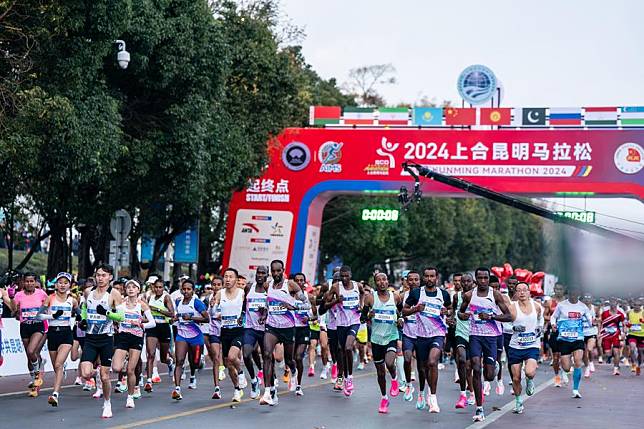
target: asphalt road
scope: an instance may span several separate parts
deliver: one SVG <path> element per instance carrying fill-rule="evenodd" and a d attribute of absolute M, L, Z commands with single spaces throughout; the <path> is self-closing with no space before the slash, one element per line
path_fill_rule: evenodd
<path fill-rule="evenodd" d="M 26 377 L 7 377 L 0 379 L 0 428 L 59 428 L 80 427 L 84 429 L 116 427 L 127 428 L 141 427 L 176 428 L 180 426 L 231 428 L 348 428 L 352 429 L 402 427 L 411 428 L 429 424 L 440 424 L 441 428 L 493 427 L 498 428 L 531 427 L 600 428 L 604 429 L 621 424 L 634 424 L 644 419 L 644 377 L 632 376 L 627 367 L 622 367 L 622 376 L 613 378 L 607 365 L 598 365 L 598 370 L 591 379 L 582 381 L 581 391 L 585 398 L 578 400 L 570 398 L 570 387 L 556 388 L 551 385 L 551 369 L 546 365 L 541 366 L 536 381 L 538 393 L 525 402 L 526 410 L 522 415 L 512 415 L 513 397 L 508 385 L 504 396 L 499 396 L 492 392 L 485 404 L 487 419 L 484 423 L 472 423 L 473 406 L 461 411 L 453 408 L 458 394 L 457 387 L 453 382 L 453 366 L 447 365 L 446 369 L 440 372 L 438 395 L 441 414 L 432 414 L 415 410 L 414 402 L 403 402 L 402 395 L 392 398 L 389 415 L 378 414 L 379 396 L 374 369 L 370 365 L 363 371 L 355 371 L 355 390 L 351 399 L 331 390 L 331 384 L 316 377 L 305 377 L 303 398 L 281 389 L 279 406 L 274 407 L 260 406 L 257 401 L 248 399 L 249 389 L 241 404 L 231 406 L 232 387 L 228 379 L 222 382 L 224 400 L 211 400 L 211 372 L 204 370 L 198 376 L 198 390 L 188 390 L 184 384 L 182 401 L 173 401 L 170 397 L 170 388 L 165 373 L 163 383 L 156 385 L 153 393 L 144 395 L 136 403 L 136 409 L 125 409 L 125 395 L 114 393 L 112 397 L 113 419 L 100 420 L 102 400 L 95 400 L 76 386 L 62 390 L 60 406 L 54 409 L 46 403 L 52 374 L 47 375 L 45 385 L 39 398 L 27 398 L 25 392 Z M 74 377 L 72 371 L 66 380 L 71 383 Z"/>

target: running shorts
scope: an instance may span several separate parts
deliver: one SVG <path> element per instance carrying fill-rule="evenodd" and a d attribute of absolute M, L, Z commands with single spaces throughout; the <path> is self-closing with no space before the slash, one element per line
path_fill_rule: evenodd
<path fill-rule="evenodd" d="M 221 332 L 222 356 L 227 359 L 229 351 L 232 347 L 236 347 L 241 350 L 242 347 L 243 333 L 244 328 L 240 327 L 237 327 L 229 329 L 227 328 L 221 330 Z"/>
<path fill-rule="evenodd" d="M 160 343 L 170 343 L 171 339 L 172 331 L 171 333 L 170 325 L 166 323 L 160 323 L 154 327 L 145 331 L 146 335 L 149 337 L 157 338 Z"/>
<path fill-rule="evenodd" d="M 312 330 L 310 330 L 310 340 L 318 340 L 319 342 L 320 336 L 320 331 Z"/>
<path fill-rule="evenodd" d="M 496 337 L 497 341 L 497 358 L 500 358 L 504 349 L 504 336 L 503 334 Z"/>
<path fill-rule="evenodd" d="M 36 321 L 34 322 L 20 323 L 20 335 L 23 340 L 30 339 L 33 334 L 39 333 L 44 335 L 46 333 L 45 328 L 43 321 Z"/>
<path fill-rule="evenodd" d="M 446 338 L 446 349 L 449 351 L 455 350 L 456 346 L 456 327 L 454 326 L 448 326 L 448 328 Z"/>
<path fill-rule="evenodd" d="M 243 335 L 243 345 L 250 345 L 253 349 L 258 343 L 262 348 L 263 346 L 264 331 L 261 331 L 250 328 L 245 328 Z"/>
<path fill-rule="evenodd" d="M 359 324 L 355 324 L 350 326 L 337 326 L 337 339 L 339 347 L 345 347 L 346 345 L 347 338 L 350 336 L 356 337 L 360 326 Z"/>
<path fill-rule="evenodd" d="M 277 342 L 285 345 L 288 344 L 293 344 L 295 340 L 295 327 L 285 328 L 275 328 L 270 326 L 266 326 L 266 332 L 271 334 L 277 338 Z"/>
<path fill-rule="evenodd" d="M 221 344 L 221 337 L 216 335 L 208 334 L 207 339 L 208 343 L 211 344 Z M 206 340 L 206 338 L 204 335 L 204 340 Z"/>
<path fill-rule="evenodd" d="M 608 351 L 612 349 L 613 348 L 620 348 L 621 344 L 620 339 L 618 335 L 614 335 L 616 336 L 608 337 L 604 337 L 602 340 L 602 348 L 604 351 Z"/>
<path fill-rule="evenodd" d="M 506 351 L 506 355 L 507 355 L 509 347 L 510 342 L 512 337 L 512 334 L 507 333 L 503 333 L 503 342 L 504 350 Z"/>
<path fill-rule="evenodd" d="M 184 342 L 192 346 L 203 346 L 204 344 L 204 337 L 203 335 L 200 331 L 199 334 L 194 337 L 190 338 L 186 338 L 178 334 L 176 335 L 175 339 L 175 343 L 180 342 Z"/>
<path fill-rule="evenodd" d="M 310 342 L 310 329 L 307 325 L 303 327 L 296 327 L 295 330 L 295 344 L 298 345 L 305 344 L 309 344 Z"/>
<path fill-rule="evenodd" d="M 385 359 L 386 352 L 391 352 L 396 353 L 397 349 L 397 340 L 391 340 L 388 344 L 384 345 L 377 344 L 375 343 L 371 343 L 372 350 L 373 360 L 375 364 L 383 363 Z"/>
<path fill-rule="evenodd" d="M 562 356 L 571 355 L 574 351 L 579 350 L 585 350 L 585 345 L 584 340 L 578 340 L 570 342 L 566 341 L 558 341 L 558 347 Z"/>
<path fill-rule="evenodd" d="M 68 326 L 50 326 L 47 336 L 47 346 L 50 351 L 57 351 L 60 345 L 65 345 L 67 344 L 71 346 L 73 343 L 73 338 L 72 329 Z"/>
<path fill-rule="evenodd" d="M 456 349 L 460 348 L 464 348 L 466 352 L 466 359 L 468 360 L 471 358 L 469 341 L 464 338 L 460 336 L 456 336 L 455 339 L 456 345 Z"/>
<path fill-rule="evenodd" d="M 540 351 L 538 348 L 516 349 L 508 346 L 507 353 L 508 363 L 511 365 L 520 364 L 529 359 L 533 359 L 538 362 Z"/>
<path fill-rule="evenodd" d="M 637 348 L 644 348 L 644 336 L 627 335 L 627 344 L 635 344 Z"/>
<path fill-rule="evenodd" d="M 425 362 L 428 360 L 430 352 L 432 348 L 437 348 L 442 351 L 444 348 L 445 340 L 445 336 L 423 337 L 418 336 L 416 339 L 416 356 L 417 360 L 421 362 Z"/>
<path fill-rule="evenodd" d="M 338 344 L 337 330 L 335 329 L 328 329 L 327 327 L 327 333 L 329 349 L 334 353 L 337 351 L 339 343 Z"/>
<path fill-rule="evenodd" d="M 597 335 L 592 335 L 588 336 L 585 336 L 584 338 L 584 342 L 587 344 L 589 340 L 594 338 L 595 340 L 597 339 Z"/>
<path fill-rule="evenodd" d="M 559 333 L 551 331 L 549 333 L 548 344 L 553 354 L 554 353 L 560 353 L 559 342 L 557 339 Z"/>
<path fill-rule="evenodd" d="M 402 339 L 402 346 L 403 352 L 409 350 L 413 351 L 416 347 L 416 338 L 412 338 L 407 336 L 403 334 Z"/>
<path fill-rule="evenodd" d="M 484 363 L 489 364 L 494 364 L 497 359 L 497 337 L 493 336 L 484 336 L 470 335 L 469 341 L 471 357 L 481 357 L 484 359 Z"/>
<path fill-rule="evenodd" d="M 85 343 L 82 351 L 81 362 L 89 362 L 94 363 L 98 357 L 100 359 L 100 365 L 108 367 L 111 366 L 114 347 L 114 340 L 113 336 L 105 334 L 94 335 L 88 334 L 85 338 Z"/>
<path fill-rule="evenodd" d="M 141 351 L 143 347 L 143 337 L 136 336 L 130 333 L 118 333 L 115 337 L 114 344 L 114 348 L 126 351 L 132 349 Z"/>

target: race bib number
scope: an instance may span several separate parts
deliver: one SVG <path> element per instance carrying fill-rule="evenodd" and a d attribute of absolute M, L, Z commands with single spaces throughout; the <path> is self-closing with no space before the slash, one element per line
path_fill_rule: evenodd
<path fill-rule="evenodd" d="M 153 317 L 156 322 L 162 323 L 166 323 L 164 316 L 158 314 L 154 314 Z"/>
<path fill-rule="evenodd" d="M 258 312 L 261 308 L 265 308 L 266 304 L 266 301 L 261 299 L 250 299 L 248 302 L 248 310 L 252 312 Z"/>
<path fill-rule="evenodd" d="M 567 320 L 562 320 L 558 322 L 559 337 L 565 340 L 572 341 L 577 340 L 583 332 L 582 324 L 580 319 L 574 320 L 569 319 Z"/>
<path fill-rule="evenodd" d="M 192 315 L 192 313 L 179 313 L 178 316 L 179 320 L 179 324 L 183 324 L 185 325 L 193 323 L 193 321 L 189 319 L 187 320 L 186 320 L 182 317 L 185 315 Z"/>
<path fill-rule="evenodd" d="M 528 346 L 534 344 L 536 341 L 536 334 L 533 332 L 520 332 L 522 333 L 518 333 L 518 337 L 517 337 L 519 345 L 524 346 Z"/>
<path fill-rule="evenodd" d="M 268 307 L 270 313 L 274 315 L 281 315 L 286 314 L 286 309 L 287 308 L 280 304 L 270 304 Z"/>
<path fill-rule="evenodd" d="M 630 331 L 634 332 L 638 332 L 641 331 L 641 324 L 632 324 L 630 330 Z"/>
<path fill-rule="evenodd" d="M 480 318 L 480 315 L 484 313 L 489 314 L 491 317 L 494 313 L 492 309 L 483 309 L 474 313 L 474 319 L 475 323 L 480 324 L 485 324 L 491 321 L 492 320 L 484 320 Z"/>
<path fill-rule="evenodd" d="M 375 311 L 374 316 L 374 321 L 376 321 L 380 323 L 393 324 L 396 320 L 396 313 L 391 311 Z"/>
<path fill-rule="evenodd" d="M 436 318 L 441 317 L 441 312 L 442 306 L 438 304 L 426 303 L 425 302 L 425 307 L 422 313 L 426 316 Z"/>
<path fill-rule="evenodd" d="M 89 313 L 88 312 L 87 317 L 88 322 L 93 323 L 105 323 L 107 320 L 106 316 L 96 313 Z"/>
<path fill-rule="evenodd" d="M 238 319 L 236 316 L 232 315 L 233 316 L 222 316 L 222 327 L 230 328 L 239 326 L 238 325 Z"/>
<path fill-rule="evenodd" d="M 358 308 L 359 306 L 359 298 L 357 297 L 344 297 L 343 300 L 343 308 L 346 310 L 353 310 Z"/>
<path fill-rule="evenodd" d="M 416 315 L 415 313 L 408 316 L 406 316 L 405 323 L 414 324 L 416 323 Z"/>
<path fill-rule="evenodd" d="M 21 311 L 21 315 L 23 320 L 35 320 L 38 313 L 39 308 L 22 308 Z"/>

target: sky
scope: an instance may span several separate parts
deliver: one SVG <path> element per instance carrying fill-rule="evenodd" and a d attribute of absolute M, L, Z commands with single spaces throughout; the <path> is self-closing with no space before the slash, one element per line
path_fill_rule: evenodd
<path fill-rule="evenodd" d="M 503 0 L 473 1 L 365 0 L 280 0 L 285 19 L 304 30 L 305 36 L 301 42 L 306 60 L 325 79 L 335 77 L 340 85 L 347 82 L 349 69 L 363 66 L 390 63 L 396 68 L 396 84 L 379 88 L 390 106 L 403 102 L 415 103 L 425 96 L 440 103 L 445 99 L 460 104 L 456 83 L 459 73 L 470 64 L 484 64 L 492 69 L 505 88 L 502 105 L 508 107 L 563 107 L 644 105 L 644 26 L 641 22 L 644 15 L 644 1 L 542 0 L 532 2 Z M 644 238 L 644 205 L 641 201 L 622 199 L 553 200 L 553 204 L 598 211 L 597 223 L 638 233 Z"/>

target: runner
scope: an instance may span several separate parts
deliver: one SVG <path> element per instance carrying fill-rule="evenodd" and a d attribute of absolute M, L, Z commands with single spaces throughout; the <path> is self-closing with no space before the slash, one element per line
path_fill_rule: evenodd
<path fill-rule="evenodd" d="M 342 391 L 344 387 L 343 370 L 344 365 L 343 360 L 339 358 L 339 344 L 337 334 L 337 315 L 340 305 L 340 301 L 333 295 L 334 285 L 340 282 L 340 267 L 334 267 L 333 278 L 329 280 L 327 285 L 324 285 L 321 291 L 323 295 L 323 302 L 319 308 L 319 315 L 326 314 L 327 326 L 327 333 L 329 348 L 332 362 L 331 373 L 332 382 L 334 383 L 333 390 L 338 391 Z"/>
<path fill-rule="evenodd" d="M 143 347 L 144 332 L 155 327 L 156 322 L 148 304 L 139 296 L 141 288 L 139 283 L 135 280 L 126 280 L 125 287 L 126 297 L 123 303 L 117 306 L 117 312 L 123 314 L 123 319 L 119 324 L 119 331 L 115 338 L 115 348 L 112 366 L 114 372 L 119 373 L 125 369 L 127 373 L 127 388 L 128 394 L 126 402 L 126 408 L 134 408 L 135 390 L 140 375 L 137 369 Z M 156 348 L 150 353 L 154 356 Z M 124 366 L 127 357 L 127 367 Z M 146 322 L 143 321 L 144 314 Z"/>
<path fill-rule="evenodd" d="M 448 331 L 446 337 L 446 350 L 450 355 L 450 363 L 456 363 L 456 333 L 455 335 L 456 325 L 454 318 L 452 317 L 447 320 L 448 324 Z M 447 289 L 451 299 L 454 304 L 456 294 L 462 291 L 462 273 L 454 273 L 451 277 L 451 283 L 452 287 Z M 457 365 L 455 365 L 454 378 L 454 382 L 458 383 L 458 370 Z"/>
<path fill-rule="evenodd" d="M 181 377 L 187 354 L 189 362 L 191 373 L 194 374 L 199 364 L 203 345 L 204 347 L 204 338 L 199 324 L 209 322 L 209 315 L 207 309 L 204 303 L 195 297 L 195 285 L 193 280 L 189 279 L 184 279 L 181 285 L 183 296 L 175 301 L 176 313 L 174 319 L 177 323 L 177 334 L 175 338 L 175 351 L 176 359 L 174 377 L 175 388 L 172 393 L 172 398 L 176 400 L 182 400 L 181 389 Z M 196 388 L 196 377 L 191 375 L 190 381 L 192 388 Z"/>
<path fill-rule="evenodd" d="M 389 393 L 393 398 L 399 395 L 399 388 L 396 376 L 396 367 L 395 363 L 398 337 L 398 325 L 403 323 L 402 318 L 398 319 L 397 308 L 403 302 L 398 294 L 388 290 L 388 281 L 386 273 L 376 273 L 375 278 L 377 294 L 369 294 L 365 296 L 362 312 L 363 320 L 367 318 L 372 321 L 371 334 L 371 340 L 374 362 L 377 372 L 377 377 L 382 397 L 380 402 L 379 413 L 388 413 L 389 400 L 386 387 L 386 371 L 388 370 L 392 379 L 391 386 Z"/>
<path fill-rule="evenodd" d="M 241 348 L 242 350 L 243 328 L 242 312 L 244 305 L 244 290 L 237 287 L 238 273 L 236 269 L 232 268 L 227 268 L 223 274 L 224 288 L 216 293 L 214 305 L 219 307 L 221 318 L 221 341 L 222 355 L 226 364 L 230 378 L 234 388 L 232 402 L 240 402 L 244 391 L 240 388 L 238 374 L 241 365 L 240 358 Z"/>
<path fill-rule="evenodd" d="M 54 368 L 55 377 L 52 395 L 49 396 L 48 403 L 54 407 L 58 406 L 59 400 L 59 392 L 63 380 L 64 366 L 73 344 L 72 326 L 75 320 L 72 316 L 78 309 L 78 301 L 70 295 L 69 290 L 71 285 L 72 277 L 70 273 L 60 272 L 55 279 L 55 286 L 56 292 L 47 298 L 40 309 L 38 316 L 38 320 L 47 320 L 49 325 L 47 337 L 47 343 L 51 361 Z"/>
<path fill-rule="evenodd" d="M 642 328 L 644 324 L 644 313 L 642 309 L 643 302 L 642 298 L 634 300 L 632 309 L 627 312 L 627 320 L 626 325 L 628 329 L 627 339 L 627 343 L 630 349 L 630 357 L 631 365 L 635 367 L 636 376 L 640 376 L 641 370 L 642 359 L 644 356 L 644 331 Z"/>
<path fill-rule="evenodd" d="M 547 325 L 546 327 L 549 339 L 548 340 L 548 345 L 552 353 L 552 367 L 555 375 L 554 382 L 555 387 L 562 387 L 562 377 L 559 375 L 560 371 L 560 351 L 558 347 L 559 344 L 556 333 L 550 334 L 553 328 L 550 322 L 550 318 L 556 309 L 556 306 L 561 302 L 565 300 L 564 289 L 563 284 L 557 283 L 554 287 L 554 294 L 544 307 L 544 320 Z M 568 384 L 568 376 L 564 371 L 564 382 Z"/>
<path fill-rule="evenodd" d="M 455 407 L 458 409 L 466 408 L 468 404 L 472 406 L 475 402 L 475 397 L 473 389 L 472 372 L 471 360 L 469 343 L 470 329 L 470 322 L 457 317 L 455 321 L 456 323 L 456 329 L 455 333 L 456 337 L 456 360 L 458 375 L 458 381 L 460 389 L 460 395 Z M 466 273 L 461 276 L 461 286 L 462 290 L 455 295 L 456 299 L 456 308 L 460 308 L 464 294 L 472 290 L 474 286 L 474 282 L 471 273 Z M 466 395 L 466 389 L 469 390 L 470 396 L 469 401 Z"/>
<path fill-rule="evenodd" d="M 23 285 L 24 289 L 16 293 L 13 299 L 15 313 L 17 314 L 20 321 L 20 334 L 26 355 L 32 381 L 29 385 L 30 391 L 28 396 L 37 397 L 41 386 L 43 382 L 42 373 L 44 370 L 40 353 L 45 342 L 47 329 L 47 322 L 38 319 L 37 315 L 47 298 L 47 294 L 41 289 L 36 287 L 36 275 L 33 273 L 28 273 L 23 276 Z"/>
<path fill-rule="evenodd" d="M 477 287 L 463 295 L 463 300 L 457 316 L 463 320 L 470 320 L 470 335 L 469 339 L 473 377 L 473 384 L 477 406 L 473 421 L 485 421 L 485 416 L 483 408 L 483 395 L 481 383 L 482 365 L 484 368 L 483 375 L 486 381 L 494 380 L 497 349 L 497 337 L 502 333 L 497 322 L 507 322 L 511 320 L 511 316 L 503 295 L 489 287 L 490 272 L 488 268 L 481 267 L 476 269 L 475 274 Z"/>
<path fill-rule="evenodd" d="M 302 273 L 296 273 L 294 276 L 294 281 L 300 288 L 305 297 L 309 300 L 310 305 L 308 309 L 294 310 L 295 322 L 295 355 L 294 355 L 297 371 L 297 384 L 291 382 L 291 386 L 295 392 L 296 396 L 303 396 L 304 393 L 301 387 L 302 378 L 304 373 L 303 360 L 310 342 L 310 333 L 309 322 L 317 320 L 317 310 L 315 306 L 315 298 L 306 292 L 306 276 Z"/>
<path fill-rule="evenodd" d="M 10 296 L 9 292 L 3 288 L 0 288 L 0 366 L 2 366 L 4 359 L 2 353 L 2 333 L 3 327 L 2 316 L 4 309 L 5 304 L 9 310 L 13 313 L 14 311 L 14 304 L 12 300 L 13 296 Z M 12 295 L 14 289 L 12 287 Z"/>
<path fill-rule="evenodd" d="M 429 405 L 429 413 L 439 413 L 440 409 L 436 395 L 438 379 L 438 363 L 442 356 L 447 328 L 445 317 L 451 317 L 451 299 L 448 292 L 437 288 L 438 269 L 432 267 L 423 269 L 424 287 L 411 290 L 403 309 L 403 315 L 408 316 L 416 313 L 416 356 L 419 365 L 424 365 L 425 376 L 430 388 Z M 424 394 L 421 386 L 421 394 Z"/>
<path fill-rule="evenodd" d="M 340 268 L 340 282 L 333 285 L 331 292 L 334 297 L 337 304 L 341 304 L 336 314 L 338 349 L 339 354 L 338 359 L 342 361 L 343 365 L 344 387 L 343 393 L 347 396 L 351 396 L 354 389 L 353 382 L 353 352 L 355 345 L 357 332 L 360 326 L 360 315 L 364 292 L 362 285 L 352 280 L 350 267 L 345 265 Z"/>
<path fill-rule="evenodd" d="M 593 319 L 584 319 L 584 340 L 585 344 L 584 361 L 585 371 L 584 376 L 589 379 L 591 375 L 595 370 L 593 360 L 594 359 L 593 354 L 596 347 L 598 331 L 596 320 L 596 311 L 592 302 L 592 297 L 589 295 L 585 295 L 582 300 L 588 308 Z"/>
<path fill-rule="evenodd" d="M 308 350 L 308 361 L 309 367 L 307 376 L 312 377 L 315 375 L 315 367 L 318 345 L 320 348 L 320 353 L 323 367 L 323 371 L 325 370 L 328 362 L 328 344 L 321 342 L 322 330 L 326 335 L 326 325 L 322 326 L 323 323 L 320 317 L 317 317 L 309 321 L 310 337 L 310 344 Z M 314 299 L 318 296 L 321 285 L 317 284 L 313 291 Z M 317 305 L 314 303 L 316 313 L 317 315 Z"/>
<path fill-rule="evenodd" d="M 253 360 L 254 352 L 258 346 L 262 351 L 267 311 L 267 294 L 266 290 L 267 286 L 268 270 L 267 266 L 258 266 L 255 275 L 255 283 L 247 285 L 245 295 L 246 299 L 245 310 L 245 327 L 243 337 L 243 355 L 244 363 L 251 380 L 251 390 L 250 395 L 251 399 L 255 399 L 259 397 L 260 393 L 260 381 L 256 375 Z M 257 361 L 258 371 L 262 370 L 261 361 Z"/>
<path fill-rule="evenodd" d="M 291 281 L 284 281 L 284 263 L 279 260 L 273 260 L 270 266 L 273 284 L 268 286 L 267 295 L 268 313 L 265 325 L 263 352 L 263 362 L 265 391 L 260 400 L 260 405 L 278 405 L 278 399 L 277 392 L 275 387 L 273 354 L 275 347 L 278 343 L 283 344 L 285 364 L 291 369 L 291 376 L 295 375 L 296 370 L 293 358 L 295 335 L 295 324 L 292 310 L 300 309 L 304 310 L 310 304 L 297 284 Z"/>
<path fill-rule="evenodd" d="M 117 290 L 110 287 L 110 282 L 113 277 L 113 268 L 107 264 L 99 264 L 95 273 L 96 287 L 85 291 L 85 302 L 82 308 L 82 318 L 87 326 L 85 342 L 81 358 L 81 377 L 88 379 L 94 372 L 94 363 L 100 358 L 99 372 L 104 400 L 102 418 L 111 418 L 112 414 L 110 398 L 111 391 L 110 370 L 112 362 L 114 343 L 113 339 L 114 331 L 114 322 L 123 322 L 123 313 L 114 312 L 115 307 L 122 303 L 122 296 Z"/>
<path fill-rule="evenodd" d="M 543 328 L 543 311 L 540 305 L 531 299 L 528 283 L 521 282 L 516 285 L 515 294 L 516 300 L 510 306 L 513 328 L 513 333 L 509 343 L 507 357 L 510 368 L 515 398 L 515 406 L 513 412 L 519 414 L 523 413 L 524 407 L 521 397 L 522 388 L 521 383 L 521 371 L 523 365 L 526 378 L 526 392 L 528 396 L 533 396 L 535 389 L 534 382 L 540 350 L 540 343 L 539 339 Z"/>
<path fill-rule="evenodd" d="M 211 399 L 221 399 L 221 391 L 218 382 L 222 380 L 218 373 L 220 372 L 219 363 L 223 363 L 221 347 L 221 307 L 216 302 L 215 298 L 217 294 L 223 287 L 223 277 L 220 282 L 215 283 L 214 278 L 211 283 L 213 287 L 213 293 L 210 297 L 208 303 L 208 312 L 209 316 L 208 331 L 208 341 L 206 344 L 213 364 L 212 371 L 213 375 L 214 391 Z"/>
<path fill-rule="evenodd" d="M 157 277 L 152 284 L 151 292 L 148 298 L 148 304 L 152 313 L 156 326 L 146 329 L 146 335 L 147 379 L 144 388 L 146 392 L 153 392 L 153 371 L 157 348 L 159 349 L 160 361 L 168 366 L 168 374 L 174 374 L 174 363 L 170 355 L 170 348 L 172 332 L 170 327 L 170 323 L 175 314 L 172 300 L 169 294 L 165 291 L 163 279 Z"/>
<path fill-rule="evenodd" d="M 511 335 L 511 323 L 507 322 L 500 324 L 502 333 L 497 338 L 497 354 L 496 365 L 497 369 L 496 390 L 497 395 L 503 395 L 505 390 L 502 377 L 503 371 L 503 354 L 506 335 L 506 329 L 508 324 L 510 329 L 507 334 L 508 342 Z M 507 295 L 501 292 L 501 285 L 500 280 L 495 276 L 493 274 L 490 278 L 489 284 L 492 289 L 501 293 L 506 299 L 506 305 L 510 306 L 511 302 Z M 489 395 L 491 390 L 491 385 L 489 381 L 484 381 L 484 386 L 483 388 L 485 397 Z"/>
<path fill-rule="evenodd" d="M 560 302 L 552 316 L 552 328 L 556 330 L 559 349 L 561 353 L 561 365 L 565 372 L 569 372 L 573 364 L 571 361 L 571 354 L 574 361 L 573 383 L 572 398 L 581 398 L 579 391 L 579 387 L 582 376 L 582 372 L 581 367 L 583 363 L 583 356 L 585 348 L 583 337 L 583 329 L 584 319 L 588 320 L 592 320 L 592 315 L 586 305 L 579 301 L 580 288 L 571 285 L 568 292 L 568 299 Z"/>
<path fill-rule="evenodd" d="M 617 307 L 617 302 L 616 298 L 610 298 L 610 307 L 601 313 L 601 339 L 602 349 L 606 359 L 612 353 L 613 371 L 613 375 L 617 376 L 621 374 L 619 368 L 621 357 L 621 345 L 623 340 L 623 336 L 625 317 L 625 313 Z"/>
<path fill-rule="evenodd" d="M 409 313 L 404 319 L 402 342 L 404 365 L 405 379 L 408 380 L 403 397 L 405 401 L 409 401 L 413 400 L 414 388 L 412 381 L 412 361 L 414 353 L 417 352 L 416 346 L 417 336 L 417 317 L 416 313 Z M 419 391 L 416 406 L 420 411 L 426 407 L 425 388 L 426 378 L 424 364 L 421 360 L 416 360 L 419 385 Z M 420 287 L 420 274 L 414 270 L 410 270 L 407 276 L 407 283 L 409 290 L 403 294 L 403 302 L 406 302 L 409 294 Z"/>

